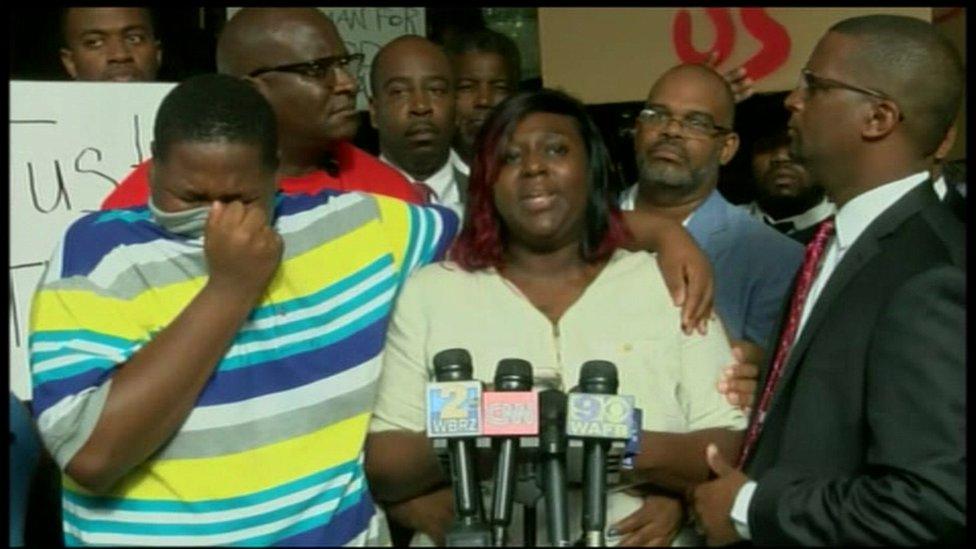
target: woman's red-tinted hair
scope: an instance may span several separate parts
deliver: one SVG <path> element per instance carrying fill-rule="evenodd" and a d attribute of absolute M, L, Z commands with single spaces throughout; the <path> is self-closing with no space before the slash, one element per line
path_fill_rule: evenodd
<path fill-rule="evenodd" d="M 449 254 L 450 259 L 469 271 L 502 266 L 506 238 L 505 229 L 494 202 L 494 185 L 499 175 L 503 154 L 516 125 L 528 115 L 541 112 L 569 116 L 575 120 L 587 152 L 588 180 L 590 187 L 585 214 L 585 234 L 580 244 L 580 254 L 585 261 L 593 262 L 605 259 L 629 236 L 620 214 L 615 195 L 611 190 L 615 175 L 612 162 L 601 135 L 582 103 L 563 92 L 549 89 L 517 94 L 498 105 L 483 125 L 474 144 L 476 153 L 471 165 L 466 206 L 464 226 Z"/>

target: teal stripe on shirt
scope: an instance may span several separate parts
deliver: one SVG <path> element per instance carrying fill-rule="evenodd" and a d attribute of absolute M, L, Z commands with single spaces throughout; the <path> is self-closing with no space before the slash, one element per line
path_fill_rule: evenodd
<path fill-rule="evenodd" d="M 418 212 L 420 207 L 412 205 L 406 205 L 409 218 L 409 232 L 407 240 L 408 246 L 403 256 L 400 271 L 400 281 L 405 280 L 407 276 L 413 269 L 413 256 L 415 252 L 416 242 L 418 239 L 414 236 L 419 230 L 418 224 L 419 220 Z"/>
<path fill-rule="evenodd" d="M 70 525 L 87 532 L 93 532 L 120 534 L 130 534 L 150 536 L 201 536 L 221 534 L 264 525 L 288 518 L 314 506 L 341 499 L 351 483 L 363 478 L 362 472 L 352 477 L 349 482 L 324 491 L 307 499 L 292 503 L 282 507 L 249 517 L 200 523 L 172 523 L 119 521 L 81 518 L 65 509 L 64 520 Z M 338 503 L 335 509 L 318 513 L 330 518 L 338 508 Z M 360 490 L 366 486 L 364 481 Z"/>
<path fill-rule="evenodd" d="M 357 271 L 325 287 L 319 291 L 278 303 L 265 305 L 255 310 L 248 319 L 254 321 L 281 314 L 286 314 L 307 308 L 311 305 L 319 304 L 344 292 L 360 283 L 364 280 L 393 266 L 393 259 L 389 254 L 385 254 Z"/>
<path fill-rule="evenodd" d="M 324 484 L 347 473 L 361 474 L 362 464 L 358 457 L 326 470 L 317 472 L 272 488 L 265 489 L 251 494 L 220 499 L 193 501 L 171 500 L 147 500 L 121 499 L 82 495 L 65 488 L 63 492 L 65 500 L 84 508 L 154 513 L 177 512 L 209 512 L 235 510 L 244 507 L 264 503 L 317 485 Z"/>
<path fill-rule="evenodd" d="M 303 520 L 280 531 L 236 542 L 230 545 L 237 546 L 269 546 L 278 540 L 285 539 L 331 522 L 331 517 L 344 511 L 360 502 L 367 488 L 365 483 L 362 488 L 343 496 L 337 508 L 333 510 L 329 516 L 323 515 L 314 516 Z"/>
<path fill-rule="evenodd" d="M 112 210 L 106 211 L 97 216 L 92 224 L 98 224 L 115 220 L 125 221 L 131 223 L 151 219 L 151 214 L 148 209 L 136 210 L 138 211 L 124 210 Z"/>
<path fill-rule="evenodd" d="M 122 349 L 133 346 L 137 342 L 129 339 L 83 329 L 81 330 L 51 330 L 35 332 L 29 337 L 28 342 L 29 346 L 33 347 L 36 343 L 46 342 L 61 343 L 68 343 L 72 340 L 76 340 L 90 342 Z"/>
<path fill-rule="evenodd" d="M 337 330 L 324 334 L 310 334 L 308 339 L 300 341 L 276 348 L 249 353 L 222 360 L 218 366 L 218 370 L 225 371 L 284 359 L 299 353 L 320 349 L 354 335 L 367 326 L 387 315 L 392 306 L 392 297 L 391 300 L 380 304 L 360 318 Z"/>
<path fill-rule="evenodd" d="M 320 314 L 271 327 L 241 332 L 234 340 L 233 345 L 265 342 L 299 332 L 317 327 L 321 327 L 327 322 L 335 320 L 348 313 L 355 311 L 369 301 L 393 288 L 397 281 L 392 275 L 376 281 L 373 285 L 362 290 L 360 294 L 341 304 Z M 309 304 L 305 309 L 312 309 L 315 305 Z"/>
<path fill-rule="evenodd" d="M 432 261 L 436 250 L 436 244 L 439 239 L 437 238 L 443 229 L 439 227 L 438 219 L 432 211 L 427 210 L 424 212 L 426 219 L 426 226 L 428 229 L 423 240 L 424 250 L 422 264 L 427 264 Z"/>
<path fill-rule="evenodd" d="M 47 361 L 60 358 L 72 356 L 72 355 L 93 356 L 93 351 L 78 348 L 77 344 L 71 343 L 67 343 L 62 348 L 55 350 L 34 353 L 32 357 L 34 360 L 33 365 L 38 366 Z M 128 356 L 128 352 L 131 346 L 123 349 L 112 348 L 114 352 L 122 356 Z M 107 356 L 109 352 L 105 350 L 104 354 L 97 355 L 99 358 Z"/>
<path fill-rule="evenodd" d="M 39 373 L 35 373 L 32 377 L 32 381 L 35 386 L 52 381 L 63 379 L 75 376 L 94 369 L 103 370 L 109 370 L 116 366 L 117 361 L 107 358 L 92 358 L 72 364 Z"/>

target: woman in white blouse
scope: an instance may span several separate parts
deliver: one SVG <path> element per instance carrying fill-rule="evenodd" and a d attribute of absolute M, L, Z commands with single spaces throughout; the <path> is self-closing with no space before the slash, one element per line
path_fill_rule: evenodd
<path fill-rule="evenodd" d="M 553 387 L 566 391 L 575 385 L 583 362 L 594 359 L 608 360 L 617 366 L 621 394 L 633 395 L 643 414 L 644 441 L 630 482 L 648 489 L 652 484 L 673 494 L 668 509 L 680 509 L 679 496 L 691 484 L 705 479 L 704 447 L 714 441 L 726 455 L 733 456 L 746 418 L 715 389 L 722 367 L 733 361 L 728 341 L 718 321 L 710 323 L 707 335 L 682 333 L 679 310 L 672 302 L 652 254 L 622 248 L 634 247 L 610 191 L 612 172 L 610 157 L 598 131 L 581 103 L 560 91 L 544 90 L 515 95 L 497 108 L 483 126 L 471 175 L 465 225 L 447 261 L 421 269 L 404 285 L 389 327 L 383 369 L 367 447 L 367 471 L 375 498 L 386 504 L 390 516 L 438 541 L 451 517 L 451 495 L 425 437 L 425 385 L 432 377 L 432 357 L 444 348 L 466 348 L 473 357 L 474 379 L 491 382 L 500 358 L 522 358 L 532 363 L 535 387 Z M 643 494 L 618 489 L 608 496 L 609 542 L 634 542 L 635 535 L 620 536 L 611 526 L 642 506 Z M 579 535 L 578 490 L 571 489 L 571 534 Z M 677 530 L 680 511 L 670 512 L 670 530 Z M 511 543 L 520 543 L 521 527 L 513 523 Z"/>

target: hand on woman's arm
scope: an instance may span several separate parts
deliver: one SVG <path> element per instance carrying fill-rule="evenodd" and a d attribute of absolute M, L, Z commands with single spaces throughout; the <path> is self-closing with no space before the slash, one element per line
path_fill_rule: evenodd
<path fill-rule="evenodd" d="M 697 327 L 702 334 L 706 333 L 706 326 L 712 312 L 714 292 L 714 278 L 709 260 L 681 224 L 666 217 L 638 211 L 622 212 L 624 220 L 633 236 L 632 240 L 624 245 L 627 249 L 654 252 L 658 253 L 658 263 L 666 284 L 676 305 L 682 306 L 682 329 L 688 334 Z"/>
<path fill-rule="evenodd" d="M 758 365 L 762 359 L 762 349 L 752 344 L 748 347 L 752 352 L 746 350 L 737 342 L 732 345 L 735 362 L 723 369 L 721 377 L 717 385 L 718 391 L 724 395 L 729 403 L 742 409 L 748 416 L 756 396 L 759 371 Z"/>

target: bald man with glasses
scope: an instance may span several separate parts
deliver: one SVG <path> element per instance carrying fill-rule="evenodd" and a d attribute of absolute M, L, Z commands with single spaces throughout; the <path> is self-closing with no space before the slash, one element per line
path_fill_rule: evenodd
<path fill-rule="evenodd" d="M 622 193 L 621 207 L 661 213 L 683 223 L 705 252 L 714 267 L 716 285 L 715 306 L 734 344 L 745 359 L 758 359 L 768 347 L 770 333 L 790 282 L 802 260 L 802 246 L 755 220 L 726 201 L 717 190 L 719 167 L 730 161 L 738 149 L 739 140 L 733 129 L 734 101 L 733 90 L 723 77 L 707 66 L 686 64 L 672 68 L 659 78 L 650 91 L 646 105 L 638 115 L 635 128 L 635 151 L 640 181 Z"/>
<path fill-rule="evenodd" d="M 715 278 L 715 308 L 727 332 L 737 361 L 749 365 L 758 363 L 769 348 L 769 339 L 789 286 L 802 260 L 803 246 L 727 202 L 717 190 L 719 166 L 729 162 L 737 151 L 739 140 L 733 129 L 735 93 L 728 80 L 707 66 L 686 64 L 667 70 L 651 88 L 647 101 L 635 121 L 635 150 L 639 181 L 621 194 L 621 208 L 642 210 L 671 218 L 682 223 L 705 253 L 712 265 Z M 629 535 L 641 527 L 645 517 L 680 517 L 682 503 L 679 497 L 648 491 L 642 508 L 616 525 L 622 534 Z M 727 398 L 735 405 L 738 394 L 728 394 Z"/>
<path fill-rule="evenodd" d="M 224 28 L 217 45 L 217 71 L 250 81 L 272 105 L 277 119 L 280 163 L 277 173 L 278 187 L 287 194 L 309 194 L 325 189 L 345 191 L 363 191 L 390 196 L 421 204 L 426 200 L 401 174 L 351 143 L 360 123 L 355 101 L 360 85 L 363 54 L 348 52 L 333 22 L 320 10 L 312 8 L 244 8 L 234 14 Z M 147 203 L 151 163 L 151 159 L 138 166 L 103 202 L 102 209 L 136 206 Z"/>

